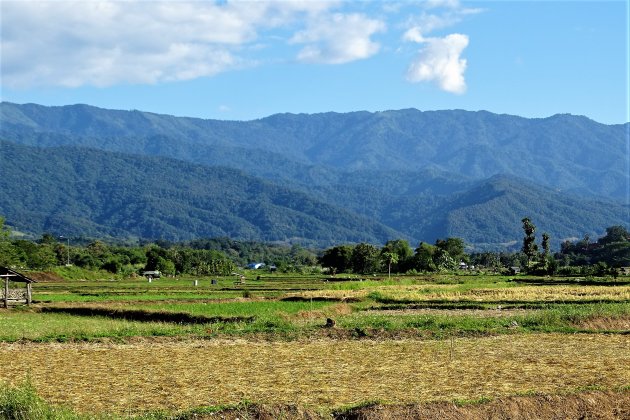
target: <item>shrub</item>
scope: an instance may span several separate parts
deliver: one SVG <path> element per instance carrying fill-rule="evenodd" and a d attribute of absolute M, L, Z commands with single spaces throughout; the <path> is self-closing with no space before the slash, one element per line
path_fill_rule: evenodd
<path fill-rule="evenodd" d="M 17 387 L 12 387 L 5 383 L 0 383 L 0 418 L 10 420 L 43 420 L 54 419 L 56 420 L 75 419 L 81 418 L 67 409 L 52 406 L 42 399 L 37 393 L 35 388 L 29 380 L 27 380 Z"/>

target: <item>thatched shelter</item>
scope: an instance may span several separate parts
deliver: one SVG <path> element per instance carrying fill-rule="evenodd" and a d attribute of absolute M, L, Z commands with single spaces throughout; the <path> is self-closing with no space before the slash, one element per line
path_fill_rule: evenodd
<path fill-rule="evenodd" d="M 3 301 L 5 309 L 9 307 L 9 303 L 25 303 L 29 305 L 32 303 L 32 289 L 31 284 L 36 281 L 24 275 L 9 268 L 0 266 L 0 278 L 4 280 L 4 284 L 0 292 L 0 301 Z M 24 284 L 26 287 L 18 287 L 17 284 Z"/>

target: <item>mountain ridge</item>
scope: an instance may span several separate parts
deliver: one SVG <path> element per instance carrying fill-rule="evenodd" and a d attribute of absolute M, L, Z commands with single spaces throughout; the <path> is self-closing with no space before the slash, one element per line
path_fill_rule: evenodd
<path fill-rule="evenodd" d="M 517 240 L 520 236 L 520 218 L 533 212 L 540 228 L 550 230 L 556 245 L 561 238 L 584 235 L 579 226 L 586 226 L 584 215 L 597 215 L 597 222 L 586 233 L 595 235 L 617 222 L 627 209 L 618 205 L 566 197 L 510 176 L 500 175 L 470 184 L 457 185 L 455 194 L 441 196 L 417 194 L 406 196 L 382 196 L 387 189 L 373 190 L 376 206 L 371 217 L 347 205 L 342 208 L 301 191 L 279 186 L 231 168 L 209 167 L 167 158 L 133 155 L 67 146 L 43 149 L 1 141 L 0 158 L 7 163 L 0 168 L 0 189 L 8 196 L 20 198 L 11 203 L 0 203 L 0 211 L 12 226 L 35 235 L 51 231 L 60 234 L 81 236 L 183 240 L 205 237 L 229 236 L 235 239 L 273 241 L 321 246 L 362 241 L 381 244 L 390 239 L 407 239 L 413 242 L 429 241 L 450 236 L 461 237 L 478 249 L 499 249 L 503 243 Z M 536 201 L 542 197 L 552 197 L 538 206 L 552 209 L 547 215 L 538 211 L 523 198 Z M 342 191 L 335 201 L 345 197 L 348 202 L 355 199 Z M 34 167 L 25 174 L 22 167 Z"/>
<path fill-rule="evenodd" d="M 0 138 L 3 150 L 17 150 L 32 157 L 34 166 L 47 167 L 53 175 L 58 170 L 45 159 L 64 161 L 58 150 L 70 151 L 77 163 L 82 155 L 89 155 L 92 169 L 111 181 L 110 171 L 129 172 L 129 181 L 118 177 L 118 184 L 92 181 L 82 187 L 132 201 L 134 210 L 126 222 L 114 216 L 130 212 L 124 205 L 106 210 L 97 198 L 81 202 L 79 178 L 88 170 L 74 164 L 43 191 L 65 191 L 69 178 L 76 187 L 69 196 L 83 212 L 63 220 L 69 226 L 84 226 L 88 231 L 115 236 L 158 235 L 161 229 L 171 239 L 230 234 L 241 239 L 280 240 L 328 244 L 351 241 L 381 242 L 394 236 L 415 241 L 432 241 L 439 237 L 458 236 L 477 246 L 491 248 L 520 238 L 520 218 L 528 215 L 556 239 L 600 234 L 608 226 L 629 223 L 629 206 L 619 204 L 625 199 L 629 177 L 623 156 L 625 135 L 630 125 L 607 126 L 583 117 L 560 114 L 540 120 L 481 111 L 419 111 L 414 109 L 371 112 L 303 114 L 279 114 L 247 122 L 208 120 L 131 111 L 112 111 L 87 105 L 51 107 L 0 103 Z M 25 214 L 37 221 L 33 234 L 45 229 L 61 229 L 64 224 L 35 211 L 39 205 L 31 202 L 8 210 L 5 202 L 0 211 L 22 230 L 26 229 Z M 6 166 L 2 191 L 20 191 L 20 167 Z M 232 188 L 241 194 L 241 206 L 211 205 L 228 198 L 215 192 Z M 52 178 L 38 170 L 32 189 Z M 237 181 L 243 179 L 266 193 L 258 196 Z M 164 185 L 153 184 L 134 167 L 141 167 Z M 220 220 L 211 230 L 203 228 L 203 217 Z M 147 194 L 126 195 L 125 190 L 137 191 L 139 184 L 147 190 Z M 159 206 L 154 215 L 142 211 L 142 206 Z M 224 185 L 212 177 L 224 173 Z M 51 214 L 60 214 L 59 210 L 46 207 Z M 173 191 L 169 183 L 180 185 Z"/>
<path fill-rule="evenodd" d="M 532 119 L 483 111 L 421 111 L 412 109 L 376 112 L 301 114 L 276 114 L 262 119 L 240 122 L 177 117 L 134 111 L 112 111 L 84 105 L 49 108 L 37 105 L 24 106 L 3 102 L 0 106 L 0 117 L 3 122 L 0 133 L 4 139 L 32 145 L 47 146 L 66 144 L 94 147 L 112 151 L 127 152 L 144 147 L 143 154 L 170 156 L 176 151 L 178 158 L 197 163 L 216 165 L 212 150 L 216 149 L 231 159 L 247 150 L 269 161 L 280 160 L 300 165 L 311 165 L 347 171 L 370 169 L 388 170 L 417 170 L 432 166 L 475 179 L 483 179 L 499 173 L 508 173 L 551 187 L 620 200 L 626 200 L 626 187 L 629 181 L 627 162 L 624 157 L 630 124 L 604 125 L 584 117 L 559 114 L 547 118 Z M 258 169 L 242 158 L 230 164 L 252 173 Z"/>

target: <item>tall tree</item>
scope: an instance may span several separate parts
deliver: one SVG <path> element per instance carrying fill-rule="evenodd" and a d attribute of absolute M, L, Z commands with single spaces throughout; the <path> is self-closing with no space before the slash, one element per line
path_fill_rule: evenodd
<path fill-rule="evenodd" d="M 381 252 L 381 258 L 384 263 L 387 264 L 388 268 L 388 278 L 391 278 L 391 270 L 392 264 L 396 264 L 397 263 L 399 258 L 397 253 L 385 251 L 386 252 Z"/>
<path fill-rule="evenodd" d="M 436 252 L 437 248 L 429 243 L 421 242 L 416 249 L 413 259 L 414 264 L 413 265 L 416 270 L 425 271 L 436 271 L 436 266 L 433 258 Z"/>
<path fill-rule="evenodd" d="M 402 239 L 388 240 L 381 250 L 381 256 L 386 252 L 388 252 L 396 254 L 396 261 L 391 263 L 391 270 L 395 272 L 402 272 L 406 271 L 409 267 L 413 255 L 413 251 L 410 246 L 407 240 Z"/>
<path fill-rule="evenodd" d="M 436 240 L 435 246 L 439 249 L 445 251 L 451 259 L 458 263 L 464 259 L 466 259 L 465 251 L 465 246 L 464 241 L 460 238 L 456 238 L 450 237 L 444 240 L 440 239 Z"/>
<path fill-rule="evenodd" d="M 351 260 L 353 251 L 353 247 L 350 245 L 341 245 L 327 249 L 319 259 L 321 265 L 330 269 L 333 274 L 337 273 L 341 273 L 350 269 L 352 265 Z"/>
<path fill-rule="evenodd" d="M 606 235 L 598 240 L 598 244 L 608 244 L 618 242 L 626 242 L 630 241 L 630 234 L 626 228 L 620 225 L 616 225 L 618 226 L 613 226 L 606 228 Z"/>
<path fill-rule="evenodd" d="M 522 218 L 522 224 L 525 235 L 523 241 L 522 251 L 527 257 L 527 269 L 530 265 L 537 252 L 538 247 L 535 243 L 535 235 L 534 235 L 536 228 L 535 226 L 528 217 Z"/>
<path fill-rule="evenodd" d="M 545 258 L 549 256 L 550 254 L 550 242 L 549 244 L 550 239 L 550 235 L 546 232 L 545 231 L 542 235 L 542 241 L 541 245 L 543 249 L 544 256 Z"/>
<path fill-rule="evenodd" d="M 11 266 L 16 264 L 19 262 L 18 251 L 10 240 L 10 232 L 9 228 L 5 224 L 5 219 L 0 215 L 0 265 L 5 266 Z M 0 285 L 2 284 L 0 281 Z"/>
<path fill-rule="evenodd" d="M 352 268 L 354 272 L 364 274 L 377 272 L 380 265 L 379 254 L 379 250 L 373 245 L 365 243 L 360 243 L 354 247 L 351 258 Z"/>

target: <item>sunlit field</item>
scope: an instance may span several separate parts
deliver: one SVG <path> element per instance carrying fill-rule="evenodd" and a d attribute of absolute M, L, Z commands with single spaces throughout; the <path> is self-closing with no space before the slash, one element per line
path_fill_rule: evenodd
<path fill-rule="evenodd" d="M 440 275 L 391 278 L 336 278 L 311 276 L 253 275 L 238 285 L 233 278 L 159 279 L 150 283 L 143 279 L 39 282 L 34 289 L 35 305 L 0 310 L 0 378 L 6 391 L 23 387 L 26 380 L 47 403 L 68 408 L 73 417 L 81 413 L 152 416 L 177 414 L 186 417 L 218 410 L 227 415 L 245 403 L 263 406 L 301 407 L 323 417 L 369 403 L 392 407 L 443 402 L 488 403 L 497 399 L 537 395 L 563 396 L 592 392 L 605 392 L 627 398 L 630 381 L 630 279 L 591 279 Z"/>

